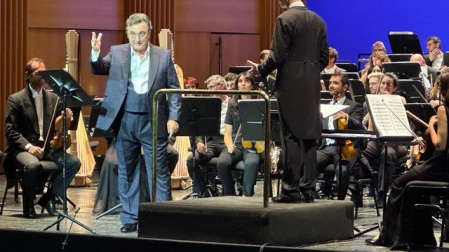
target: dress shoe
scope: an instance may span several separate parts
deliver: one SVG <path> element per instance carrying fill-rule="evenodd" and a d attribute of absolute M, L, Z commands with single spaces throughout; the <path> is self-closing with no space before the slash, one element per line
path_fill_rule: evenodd
<path fill-rule="evenodd" d="M 314 193 L 312 191 L 308 191 L 303 193 L 302 193 L 304 198 L 304 202 L 307 203 L 313 203 L 314 201 Z"/>
<path fill-rule="evenodd" d="M 132 224 L 130 223 L 126 224 L 125 224 L 121 227 L 120 231 L 123 233 L 128 233 L 133 232 L 137 230 L 137 223 Z"/>
<path fill-rule="evenodd" d="M 284 196 L 274 197 L 273 196 L 272 201 L 276 203 L 299 203 L 301 202 L 301 198 L 300 196 L 292 195 L 282 195 Z"/>
<path fill-rule="evenodd" d="M 24 209 L 24 217 L 29 219 L 33 219 L 36 218 L 36 213 L 34 208 L 32 204 L 31 206 L 27 207 L 27 209 Z"/>
<path fill-rule="evenodd" d="M 380 239 L 369 238 L 365 240 L 366 243 L 370 245 L 381 246 L 385 246 L 384 242 Z"/>
<path fill-rule="evenodd" d="M 49 214 L 49 215 L 53 216 L 57 216 L 58 214 L 55 208 L 55 201 L 53 200 L 48 200 L 45 206 L 45 208 Z"/>

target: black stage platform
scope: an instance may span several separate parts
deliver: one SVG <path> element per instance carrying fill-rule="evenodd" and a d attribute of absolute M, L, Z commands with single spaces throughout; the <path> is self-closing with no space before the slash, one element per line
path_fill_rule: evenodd
<path fill-rule="evenodd" d="M 144 238 L 171 239 L 191 241 L 260 245 L 268 243 L 284 246 L 295 246 L 335 240 L 350 239 L 354 237 L 354 207 L 352 201 L 339 201 L 317 200 L 313 203 L 299 203 L 293 204 L 271 203 L 269 208 L 263 208 L 262 197 L 227 197 L 195 199 L 183 201 L 174 201 L 158 203 L 141 203 L 139 209 L 139 225 L 138 236 Z"/>

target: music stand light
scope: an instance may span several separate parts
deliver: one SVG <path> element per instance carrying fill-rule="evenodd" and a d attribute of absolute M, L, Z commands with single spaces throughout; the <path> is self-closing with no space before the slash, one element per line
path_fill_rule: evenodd
<path fill-rule="evenodd" d="M 71 75 L 64 70 L 60 69 L 58 70 L 49 70 L 41 71 L 38 73 L 61 99 L 63 106 L 64 113 L 65 111 L 68 105 L 80 107 L 81 106 L 91 106 L 96 104 L 93 101 Z M 63 181 L 63 212 L 58 212 L 58 217 L 56 221 L 42 230 L 45 231 L 55 225 L 57 230 L 59 230 L 59 226 L 61 221 L 66 218 L 84 228 L 94 234 L 97 232 L 72 217 L 68 215 L 67 207 L 66 182 L 66 143 L 67 136 L 66 113 L 63 114 L 63 167 L 62 171 Z M 76 213 L 79 209 L 75 211 Z"/>

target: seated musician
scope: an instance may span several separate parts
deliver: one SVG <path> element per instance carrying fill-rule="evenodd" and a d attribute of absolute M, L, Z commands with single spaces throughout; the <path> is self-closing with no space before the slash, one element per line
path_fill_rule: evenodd
<path fill-rule="evenodd" d="M 44 63 L 40 58 L 33 58 L 26 64 L 26 87 L 20 91 L 9 96 L 7 103 L 5 126 L 5 134 L 8 141 L 8 146 L 6 150 L 8 156 L 20 170 L 23 180 L 23 213 L 26 218 L 35 218 L 36 214 L 34 209 L 35 187 L 43 168 L 39 161 L 44 160 L 52 161 L 56 163 L 60 172 L 63 168 L 63 154 L 65 150 L 61 148 L 57 149 L 54 145 L 50 146 L 50 141 L 53 137 L 54 125 L 55 117 L 61 114 L 61 103 L 58 99 L 57 95 L 51 92 L 46 92 L 44 88 L 46 84 L 45 80 L 37 74 L 40 71 L 46 70 Z M 50 215 L 56 215 L 54 203 L 56 197 L 62 197 L 65 191 L 80 168 L 81 164 L 78 158 L 66 153 L 66 161 L 65 170 L 66 176 L 64 189 L 63 184 L 62 172 L 56 175 L 52 185 L 52 189 L 47 193 L 50 195 L 44 195 L 38 203 L 46 208 Z M 67 117 L 71 118 L 73 112 L 69 109 L 66 109 Z M 8 168 L 14 169 L 14 167 L 4 167 Z"/>
<path fill-rule="evenodd" d="M 336 65 L 336 62 L 338 58 L 338 53 L 336 49 L 332 47 L 329 47 L 329 61 L 327 66 L 321 71 L 322 75 L 324 73 L 333 74 L 337 72 L 346 72 L 346 70 L 341 68 Z"/>
<path fill-rule="evenodd" d="M 191 154 L 186 161 L 190 177 L 193 179 L 193 192 L 203 196 L 211 196 L 209 195 L 205 195 L 206 183 L 206 179 L 201 171 L 200 166 L 208 163 L 213 157 L 218 157 L 225 147 L 223 136 L 225 131 L 225 127 L 224 123 L 229 101 L 231 99 L 226 95 L 218 95 L 222 102 L 221 105 L 221 111 L 220 136 L 198 136 L 194 139 L 195 149 L 195 163 Z M 227 84 L 226 80 L 221 75 L 212 75 L 204 82 L 209 90 L 226 90 Z"/>
<path fill-rule="evenodd" d="M 412 207 L 403 205 L 403 190 L 407 183 L 414 180 L 435 181 L 449 181 L 449 176 L 447 170 L 449 166 L 447 157 L 448 149 L 448 126 L 449 104 L 448 100 L 449 78 L 449 73 L 444 73 L 440 79 L 440 91 L 444 100 L 444 106 L 438 107 L 436 116 L 431 117 L 428 124 L 430 133 L 431 141 L 436 150 L 431 158 L 422 164 L 414 167 L 393 181 L 392 187 L 386 207 L 386 213 L 379 237 L 372 239 L 367 239 L 366 242 L 370 244 L 377 245 L 386 246 L 397 249 L 406 249 L 406 237 L 412 237 L 413 244 L 436 246 L 433 228 L 431 211 L 417 211 L 413 220 L 413 228 L 411 228 L 412 223 L 411 216 Z M 419 195 L 407 195 L 411 198 L 409 204 L 422 203 L 428 202 L 428 199 L 424 199 Z"/>
<path fill-rule="evenodd" d="M 367 146 L 362 152 L 363 156 L 369 160 L 371 167 L 375 167 L 378 165 L 379 174 L 378 181 L 380 182 L 378 186 L 379 198 L 379 206 L 382 206 L 384 193 L 384 182 L 388 185 L 395 165 L 399 159 L 406 156 L 408 151 L 408 147 L 404 145 L 400 145 L 388 146 L 387 155 L 388 167 L 385 167 L 385 147 L 376 139 L 368 141 Z M 398 79 L 394 73 L 389 72 L 382 75 L 380 82 L 378 94 L 382 94 L 397 95 Z M 363 121 L 367 123 L 367 127 L 369 131 L 373 131 L 375 129 L 368 112 Z M 405 104 L 405 98 L 401 96 L 402 103 Z M 387 176 L 384 178 L 383 172 L 385 169 Z"/>
<path fill-rule="evenodd" d="M 256 144 L 248 146 L 248 148 L 245 148 L 242 143 L 242 137 L 240 121 L 238 106 L 238 101 L 239 97 L 235 95 L 230 100 L 225 120 L 225 129 L 224 140 L 226 147 L 221 153 L 218 160 L 217 165 L 218 174 L 221 180 L 223 188 L 223 195 L 236 195 L 232 173 L 233 167 L 241 160 L 243 160 L 245 164 L 245 168 L 243 178 L 242 192 L 243 196 L 252 196 L 254 193 L 254 186 L 256 182 L 257 174 L 261 157 L 258 152 L 264 151 L 260 149 L 256 152 Z M 237 90 L 252 90 L 256 89 L 255 77 L 249 72 L 241 72 L 236 81 Z M 251 95 L 241 95 L 241 99 L 251 99 Z"/>
<path fill-rule="evenodd" d="M 347 123 L 348 129 L 362 129 L 363 108 L 361 104 L 357 103 L 346 98 L 345 93 L 349 88 L 350 82 L 348 77 L 344 73 L 336 72 L 331 77 L 329 83 L 329 89 L 334 98 L 330 103 L 332 105 L 349 105 L 349 107 L 330 116 L 330 117 L 323 119 L 322 124 L 323 129 L 338 129 L 337 124 L 339 120 Z M 339 169 L 339 157 L 338 146 L 335 139 L 324 138 L 317 151 L 317 166 L 319 174 L 325 171 L 327 165 L 334 164 L 337 181 L 340 181 L 338 169 Z M 347 189 L 348 189 L 350 177 L 350 163 L 353 164 L 352 160 L 342 160 L 342 173 L 341 184 L 338 184 L 339 189 L 338 199 L 341 200 L 345 199 Z"/>

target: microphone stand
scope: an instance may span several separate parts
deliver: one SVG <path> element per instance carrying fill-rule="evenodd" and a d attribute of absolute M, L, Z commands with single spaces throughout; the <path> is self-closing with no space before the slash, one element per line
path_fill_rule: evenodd
<path fill-rule="evenodd" d="M 63 189 L 64 187 L 63 194 L 63 212 L 58 212 L 58 216 L 57 220 L 50 225 L 41 230 L 45 231 L 52 227 L 56 224 L 56 230 L 59 231 L 60 229 L 60 222 L 66 218 L 71 221 L 75 223 L 94 234 L 97 232 L 72 217 L 68 215 L 67 205 L 66 180 L 66 154 L 67 156 L 66 147 L 67 132 L 66 115 L 66 102 L 70 91 L 61 84 L 61 93 L 63 93 L 63 131 L 63 167 L 62 171 Z"/>

